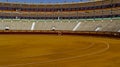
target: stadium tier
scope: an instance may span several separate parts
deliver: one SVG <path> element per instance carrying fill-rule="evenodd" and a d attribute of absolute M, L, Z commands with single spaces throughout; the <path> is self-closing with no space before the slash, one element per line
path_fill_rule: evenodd
<path fill-rule="evenodd" d="M 120 15 L 120 4 L 119 0 L 104 0 L 102 1 L 89 2 L 75 3 L 64 3 L 48 4 L 33 4 L 25 3 L 27 4 L 23 3 L 6 3 L 8 2 L 4 3 L 0 3 L 0 17 L 3 18 L 11 18 L 28 19 L 73 19 L 90 18 L 97 18 L 114 17 L 119 17 Z"/>
<path fill-rule="evenodd" d="M 119 20 L 120 14 L 120 0 L 104 0 L 102 1 L 98 1 L 73 3 L 65 3 L 47 4 L 38 4 L 20 3 L 15 3 L 1 2 L 0 5 L 0 30 L 10 29 L 11 30 L 51 30 L 54 28 L 57 30 L 62 30 L 79 31 L 107 31 L 120 32 L 120 18 Z M 90 20 L 91 19 L 93 20 Z"/>
<path fill-rule="evenodd" d="M 44 21 L 44 20 L 42 21 L 38 20 L 40 21 L 32 20 L 14 20 L 16 19 L 12 20 L 8 19 L 9 20 L 5 19 L 4 20 L 0 20 L 0 30 L 5 30 L 7 26 L 8 27 L 9 27 L 10 30 L 52 30 L 52 27 L 55 27 L 55 30 L 63 30 L 78 31 L 109 31 L 116 32 L 120 32 L 120 19 L 116 19 L 110 20 L 111 19 L 97 20 L 84 20 L 86 21 L 82 20 L 77 21 L 73 20 L 69 21 L 70 20 L 62 20 L 60 21 L 56 20 L 52 21 L 54 20 L 50 20 Z"/>

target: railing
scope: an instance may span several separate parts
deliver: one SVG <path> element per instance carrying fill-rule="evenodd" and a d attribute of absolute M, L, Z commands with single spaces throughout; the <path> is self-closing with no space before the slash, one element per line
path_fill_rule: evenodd
<path fill-rule="evenodd" d="M 0 34 L 49 34 L 62 35 L 79 35 L 92 36 L 97 36 L 110 37 L 116 37 L 120 38 L 120 32 L 115 32 L 101 31 L 96 31 L 98 32 L 94 31 L 73 31 L 63 30 L 65 31 L 57 30 L 54 31 L 50 30 L 0 30 Z"/>

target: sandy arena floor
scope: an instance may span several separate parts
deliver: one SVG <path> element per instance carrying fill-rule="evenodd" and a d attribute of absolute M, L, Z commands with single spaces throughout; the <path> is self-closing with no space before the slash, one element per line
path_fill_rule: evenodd
<path fill-rule="evenodd" d="M 82 36 L 71 36 L 63 35 L 65 36 L 51 35 L 0 35 L 0 67 L 120 67 L 120 39 L 100 37 Z"/>

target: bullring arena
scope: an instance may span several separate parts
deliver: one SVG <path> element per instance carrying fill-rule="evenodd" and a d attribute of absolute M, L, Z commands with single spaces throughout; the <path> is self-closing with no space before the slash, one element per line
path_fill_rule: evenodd
<path fill-rule="evenodd" d="M 22 3 L 0 2 L 0 55 L 0 67 L 119 67 L 120 65 L 120 21 L 120 9 L 120 1 L 118 0 L 102 0 L 104 1 L 99 0 L 99 1 L 70 3 L 66 3 L 44 4 L 36 4 Z"/>
<path fill-rule="evenodd" d="M 120 66 L 120 61 L 119 59 L 120 55 L 119 51 L 120 47 L 120 39 L 118 38 L 99 37 L 84 36 L 68 35 L 32 35 L 26 35 L 22 34 L 24 35 L 0 35 L 1 39 L 0 40 L 1 41 L 0 50 L 1 55 L 0 56 L 0 67 L 116 67 Z"/>

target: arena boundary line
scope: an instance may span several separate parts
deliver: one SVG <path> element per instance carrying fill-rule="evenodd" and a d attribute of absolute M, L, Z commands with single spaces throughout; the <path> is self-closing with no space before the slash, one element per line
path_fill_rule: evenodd
<path fill-rule="evenodd" d="M 76 51 L 81 50 L 85 50 L 90 48 L 94 46 L 96 44 L 92 43 L 91 44 L 91 45 L 87 47 L 76 50 L 73 51 Z M 40 55 L 41 56 L 49 55 L 54 54 L 58 54 L 62 53 L 73 52 L 71 51 L 66 51 L 64 52 L 52 53 L 50 54 L 49 52 L 48 54 Z M 30 57 L 24 57 L 27 58 L 34 58 L 32 56 Z M 37 57 L 39 57 L 38 55 Z"/>

